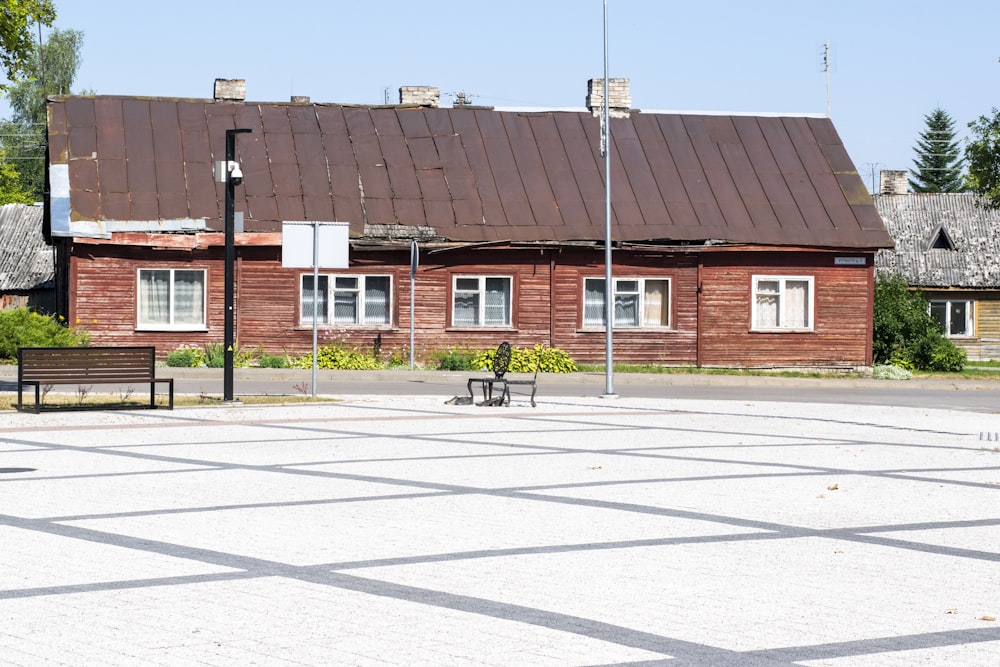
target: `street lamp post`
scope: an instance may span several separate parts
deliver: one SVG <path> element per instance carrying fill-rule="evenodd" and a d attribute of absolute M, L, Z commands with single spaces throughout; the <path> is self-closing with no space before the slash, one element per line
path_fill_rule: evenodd
<path fill-rule="evenodd" d="M 224 349 L 224 401 L 233 401 L 233 375 L 235 342 L 234 335 L 235 250 L 234 199 L 235 186 L 242 181 L 242 174 L 236 169 L 235 154 L 236 134 L 249 133 L 250 129 L 240 128 L 226 130 L 225 162 L 225 215 L 224 220 L 225 242 L 224 274 L 225 292 Z"/>
<path fill-rule="evenodd" d="M 609 71 L 608 48 L 608 2 L 604 0 L 604 83 L 602 128 L 603 132 L 602 143 L 605 171 L 605 309 L 606 345 L 606 380 L 604 397 L 615 397 L 613 377 L 613 336 L 614 314 L 614 291 L 612 279 L 612 242 L 611 219 L 611 145 Z"/>

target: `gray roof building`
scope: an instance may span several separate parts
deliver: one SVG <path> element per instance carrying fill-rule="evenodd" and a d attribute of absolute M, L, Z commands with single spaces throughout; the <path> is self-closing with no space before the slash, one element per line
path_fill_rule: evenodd
<path fill-rule="evenodd" d="M 875 205 L 895 243 L 895 248 L 880 250 L 876 256 L 876 270 L 900 274 L 912 286 L 926 288 L 950 288 L 987 289 L 1000 288 L 1000 211 L 985 208 L 979 196 L 969 193 L 911 193 L 893 194 L 883 186 L 882 192 L 874 197 Z"/>
<path fill-rule="evenodd" d="M 52 250 L 45 242 L 42 235 L 43 207 L 18 204 L 0 205 L 0 292 L 6 293 L 25 292 L 53 287 L 54 275 L 54 267 Z"/>

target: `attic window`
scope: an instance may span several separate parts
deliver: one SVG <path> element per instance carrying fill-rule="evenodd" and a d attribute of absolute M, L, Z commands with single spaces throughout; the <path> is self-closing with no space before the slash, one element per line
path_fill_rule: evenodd
<path fill-rule="evenodd" d="M 938 249 L 952 251 L 956 250 L 954 244 L 943 226 L 938 228 L 929 247 L 932 249 Z"/>

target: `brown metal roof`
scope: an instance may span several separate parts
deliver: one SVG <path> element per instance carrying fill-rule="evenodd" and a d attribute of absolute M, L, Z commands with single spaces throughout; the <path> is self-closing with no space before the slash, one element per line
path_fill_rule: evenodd
<path fill-rule="evenodd" d="M 224 188 L 213 181 L 212 162 L 224 159 L 225 130 L 244 126 L 253 132 L 237 137 L 237 154 L 245 177 L 236 191 L 236 210 L 244 212 L 246 231 L 277 231 L 284 220 L 333 220 L 350 222 L 353 235 L 363 235 L 367 224 L 432 227 L 439 237 L 456 241 L 602 241 L 604 237 L 604 164 L 599 152 L 599 120 L 586 112 L 519 112 L 482 109 L 226 103 L 214 101 L 80 96 L 51 100 L 49 134 L 51 162 L 69 164 L 71 219 L 93 221 L 206 219 L 209 229 L 220 229 Z M 694 242 L 712 240 L 754 244 L 866 248 L 890 247 L 891 241 L 829 118 L 668 114 L 633 112 L 630 117 L 612 119 L 612 234 L 618 242 Z"/>

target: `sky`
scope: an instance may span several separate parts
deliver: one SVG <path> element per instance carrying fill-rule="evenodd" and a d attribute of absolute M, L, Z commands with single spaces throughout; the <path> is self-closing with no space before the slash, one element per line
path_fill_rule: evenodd
<path fill-rule="evenodd" d="M 138 2 L 134 0 L 54 0 L 59 16 L 54 27 L 83 31 L 82 63 L 72 92 L 121 95 L 211 98 L 215 78 L 246 79 L 247 101 L 288 101 L 292 95 L 308 95 L 313 102 L 367 104 L 396 103 L 400 85 L 440 86 L 443 106 L 451 106 L 457 92 L 465 92 L 475 104 L 499 107 L 584 108 L 588 79 L 604 77 L 604 0 L 261 0 Z M 1000 43 L 996 39 L 1000 2 L 981 0 L 966 3 L 785 0 L 718 0 L 714 3 L 667 0 L 607 0 L 609 75 L 630 78 L 632 107 L 648 111 L 707 111 L 749 113 L 825 114 L 827 110 L 868 188 L 877 187 L 879 170 L 913 168 L 915 142 L 926 125 L 925 116 L 939 106 L 954 119 L 958 138 L 965 141 L 968 123 L 1000 106 Z M 0 99 L 0 118 L 10 114 Z M 829 44 L 829 68 L 823 65 Z"/>

